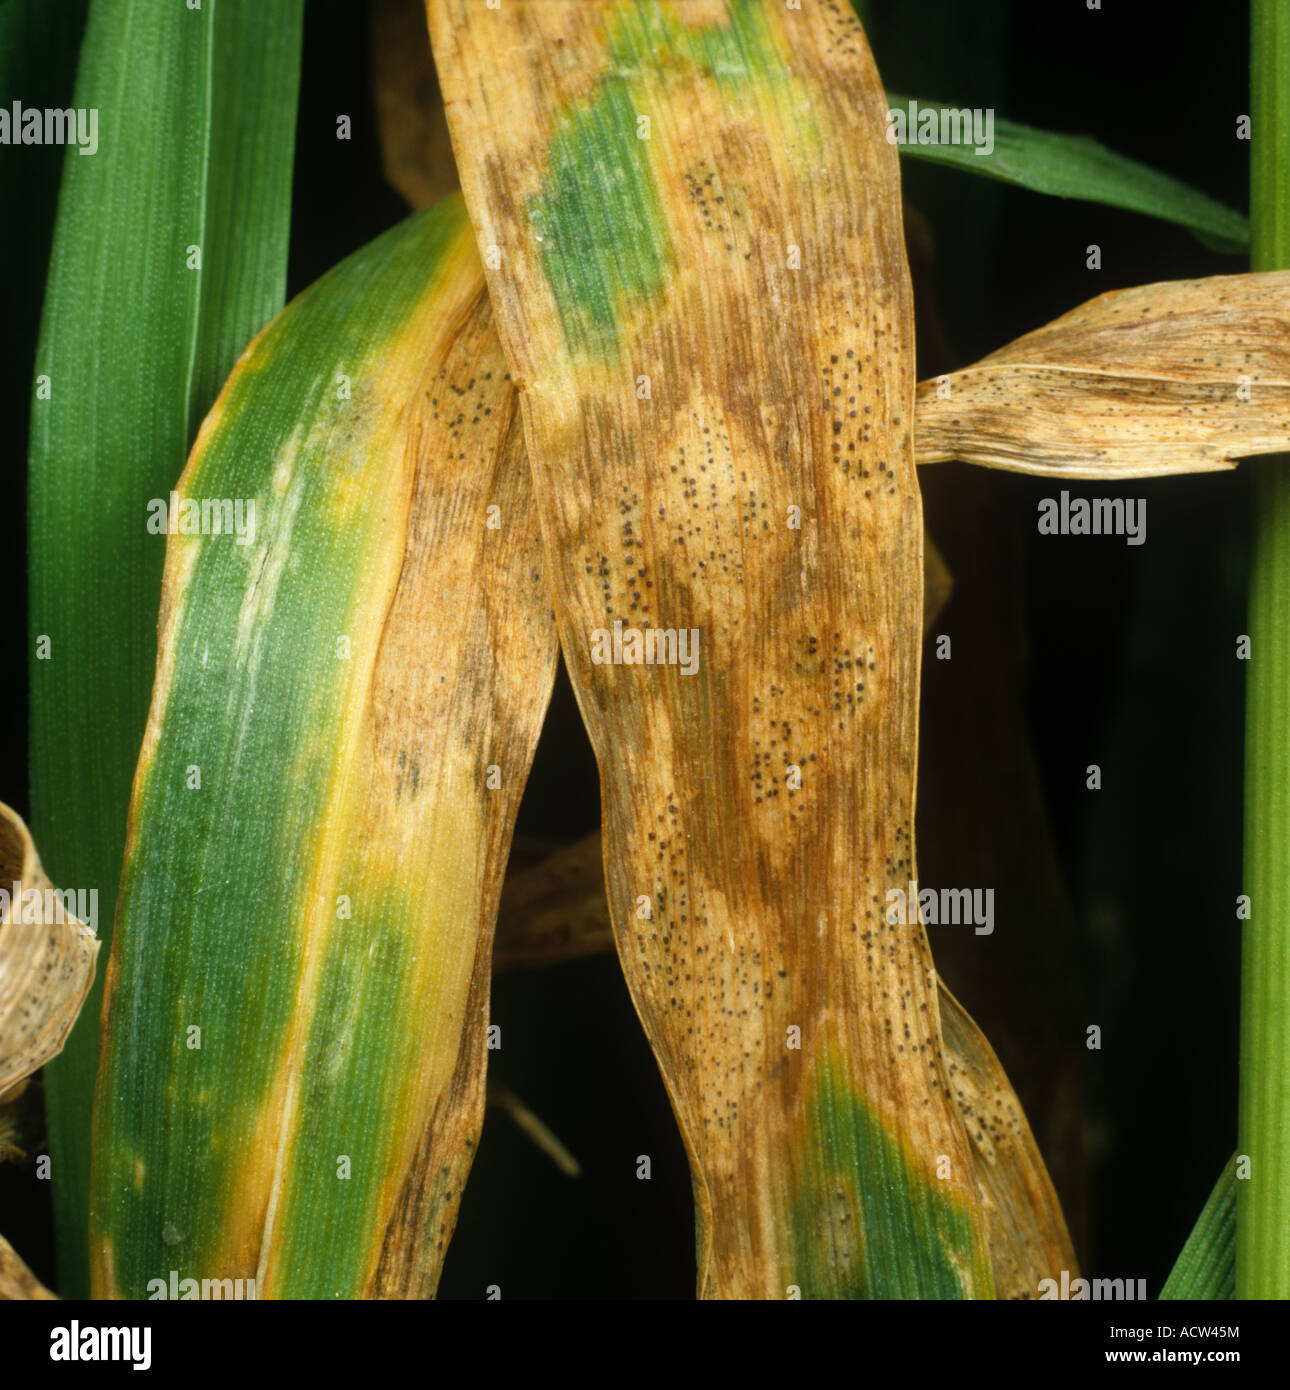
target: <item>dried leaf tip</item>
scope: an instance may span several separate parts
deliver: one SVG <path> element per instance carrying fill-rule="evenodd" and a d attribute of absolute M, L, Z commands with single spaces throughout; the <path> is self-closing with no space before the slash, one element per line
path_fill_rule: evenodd
<path fill-rule="evenodd" d="M 0 1093 L 29 1076 L 61 1051 L 93 982 L 100 943 L 93 928 L 72 913 L 69 906 L 85 896 L 55 889 L 44 872 L 27 825 L 7 806 L 0 802 Z M 90 903 L 97 900 L 97 890 L 91 890 Z"/>

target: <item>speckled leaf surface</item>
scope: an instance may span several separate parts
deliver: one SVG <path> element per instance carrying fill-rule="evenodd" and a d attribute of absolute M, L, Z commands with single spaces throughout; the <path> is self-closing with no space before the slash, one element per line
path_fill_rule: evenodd
<path fill-rule="evenodd" d="M 510 3 L 495 11 L 458 0 L 428 0 L 427 13 L 465 195 L 483 252 L 503 344 L 517 376 L 563 651 L 600 766 L 607 887 L 619 956 L 691 1155 L 697 1212 L 699 1293 L 711 1297 L 991 1297 L 995 1287 L 970 1143 L 949 1083 L 935 979 L 921 923 L 888 923 L 888 893 L 914 880 L 913 801 L 923 592 L 921 507 L 914 467 L 912 318 L 895 149 L 884 139 L 886 104 L 862 33 L 844 3 L 805 3 L 800 11 L 749 0 Z M 614 625 L 695 635 L 697 663 L 600 661 Z"/>
<path fill-rule="evenodd" d="M 1267 272 L 1158 283 L 1105 293 L 960 371 L 918 385 L 917 456 L 920 464 L 955 458 L 996 468 L 1071 478 L 1129 478 L 1232 468 L 1238 457 L 1290 451 L 1290 272 Z"/>
<path fill-rule="evenodd" d="M 459 197 L 408 220 L 340 265 L 289 306 L 249 347 L 205 423 L 179 486 L 180 500 L 228 497 L 255 503 L 254 536 L 172 534 L 168 541 L 156 684 L 136 780 L 106 1007 L 106 1044 L 96 1098 L 92 1248 L 97 1294 L 143 1297 L 154 1278 L 254 1279 L 259 1297 L 415 1297 L 433 1292 L 482 1117 L 492 927 L 510 833 L 553 678 L 556 650 L 513 388 L 493 329 L 480 266 Z"/>

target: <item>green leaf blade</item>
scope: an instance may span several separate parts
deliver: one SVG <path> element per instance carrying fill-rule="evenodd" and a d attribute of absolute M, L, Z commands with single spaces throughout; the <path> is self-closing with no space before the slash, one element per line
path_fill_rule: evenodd
<path fill-rule="evenodd" d="M 246 0 L 228 0 L 196 10 L 135 0 L 106 0 L 92 7 L 81 50 L 74 105 L 98 111 L 99 146 L 93 156 L 67 150 L 35 370 L 50 382 L 47 400 L 33 392 L 29 479 L 30 621 L 32 642 L 49 637 L 49 659 L 31 662 L 32 819 L 47 865 L 58 882 L 97 891 L 100 937 L 108 940 L 125 838 L 126 807 L 151 689 L 163 549 L 146 530 L 146 503 L 168 493 L 183 466 L 191 434 L 246 338 L 281 306 L 288 228 L 286 212 L 298 77 L 300 0 L 256 8 Z M 86 1294 L 90 1107 L 97 1063 L 100 980 L 46 1083 L 62 1293 Z M 232 129 L 260 129 L 278 149 L 272 160 L 215 175 L 213 161 L 231 161 Z M 207 215 L 218 206 L 243 232 L 208 245 Z M 200 269 L 189 267 L 191 246 L 204 248 Z M 213 103 L 213 81 L 228 84 Z M 259 65 L 274 59 L 273 81 Z"/>
<path fill-rule="evenodd" d="M 1160 1294 L 1161 1300 L 1227 1300 L 1236 1297 L 1236 1157 L 1225 1166 Z"/>
<path fill-rule="evenodd" d="M 1145 215 L 1186 228 L 1212 248 L 1230 254 L 1242 253 L 1249 245 L 1249 219 L 1188 185 L 1140 162 L 1114 152 L 1090 137 L 1052 132 L 1015 122 L 995 119 L 992 150 L 986 154 L 970 143 L 921 143 L 913 138 L 900 142 L 901 155 L 980 175 L 1047 195 L 1099 203 Z M 910 99 L 888 92 L 889 108 L 909 112 Z M 917 100 L 917 111 L 950 109 L 949 104 Z"/>

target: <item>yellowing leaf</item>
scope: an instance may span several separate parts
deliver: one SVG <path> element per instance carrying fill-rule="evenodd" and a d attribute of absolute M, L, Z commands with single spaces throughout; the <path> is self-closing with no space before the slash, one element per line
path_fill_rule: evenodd
<path fill-rule="evenodd" d="M 177 491 L 179 522 L 209 498 L 255 503 L 250 534 L 171 532 L 167 552 L 156 686 L 137 773 L 106 1006 L 105 1049 L 96 1099 L 92 1241 L 96 1293 L 144 1298 L 157 1278 L 252 1280 L 262 1297 L 424 1297 L 433 1293 L 482 1121 L 493 922 L 509 838 L 554 674 L 555 642 L 514 398 L 461 200 L 453 197 L 366 246 L 294 301 L 250 346 L 204 425 Z"/>

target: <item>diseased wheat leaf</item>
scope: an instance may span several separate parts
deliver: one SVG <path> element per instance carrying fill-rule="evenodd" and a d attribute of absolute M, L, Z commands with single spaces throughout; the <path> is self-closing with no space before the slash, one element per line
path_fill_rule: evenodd
<path fill-rule="evenodd" d="M 998 1297 L 1013 1299 L 1038 1298 L 1040 1280 L 1074 1268 L 1072 1246 L 1054 1189 L 1023 1111 L 995 1053 L 976 1024 L 942 982 L 937 983 L 950 1084 L 972 1143 L 978 1181 L 983 1194 L 987 1237 Z"/>
<path fill-rule="evenodd" d="M 999 1298 L 1034 1298 L 1038 1292 L 1037 1278 L 1056 1276 L 1071 1256 L 1071 1247 L 1061 1209 L 1026 1118 L 991 1046 L 957 1000 L 938 979 L 938 994 L 951 1089 L 971 1140 L 977 1175 L 983 1191 L 987 1237 Z M 506 880 L 499 917 L 495 969 L 540 965 L 612 949 L 613 939 L 601 865 L 601 838 L 595 832 Z"/>
<path fill-rule="evenodd" d="M 612 950 L 613 938 L 605 895 L 600 831 L 595 832 L 572 844 L 548 851 L 538 861 L 508 873 L 501 894 L 494 961 L 498 971 L 521 966 L 537 966 Z M 953 582 L 944 560 L 924 529 L 924 636 L 952 594 Z"/>
<path fill-rule="evenodd" d="M 942 381 L 923 381 L 918 388 L 915 440 L 919 465 L 955 458 L 1001 469 L 1074 478 L 1140 477 L 1231 468 L 1237 457 L 1290 451 L 1290 271 L 1161 283 L 1106 293 Z"/>
<path fill-rule="evenodd" d="M 347 260 L 290 305 L 250 346 L 205 423 L 178 489 L 185 500 L 227 497 L 254 501 L 254 537 L 172 534 L 167 549 L 157 680 L 138 768 L 106 1007 L 106 1046 L 96 1107 L 92 1239 L 96 1293 L 142 1297 L 153 1278 L 255 1279 L 259 1297 L 423 1297 L 433 1292 L 481 1124 L 492 928 L 510 832 L 554 675 L 555 643 L 515 401 L 460 197 L 400 225 Z"/>
<path fill-rule="evenodd" d="M 454 0 L 428 0 L 431 34 L 465 194 L 485 258 L 502 341 L 517 376 L 563 651 L 600 766 L 609 906 L 625 976 L 663 1074 L 692 1163 L 698 1222 L 698 1290 L 706 1297 L 990 1297 L 995 1288 L 970 1144 L 952 1094 L 923 926 L 887 922 L 888 893 L 915 878 L 912 827 L 922 596 L 922 522 L 913 457 L 912 311 L 902 236 L 896 152 L 885 140 L 885 101 L 861 31 L 840 2 L 787 9 L 753 0 L 510 3 L 495 11 Z M 678 642 L 660 665 L 617 661 L 607 645 L 614 626 L 674 632 Z M 679 645 L 697 633 L 696 663 Z"/>
<path fill-rule="evenodd" d="M 51 873 L 62 886 L 98 890 L 106 941 L 121 867 L 131 777 L 142 737 L 154 662 L 163 542 L 147 532 L 147 504 L 172 488 L 201 417 L 246 342 L 281 305 L 284 286 L 302 9 L 300 0 L 221 0 L 198 9 L 146 0 L 98 0 L 91 8 L 81 51 L 74 105 L 98 112 L 98 149 L 92 156 L 66 152 L 32 394 L 29 512 L 31 675 L 32 821 Z M 100 987 L 95 988 L 63 1055 L 46 1075 L 61 1292 L 85 1296 L 91 1098 L 97 1059 Z"/>
<path fill-rule="evenodd" d="M 1149 216 L 1184 228 L 1210 247 L 1234 255 L 1248 249 L 1250 230 L 1247 217 L 1175 178 L 1108 148 L 1090 137 L 1049 131 L 996 117 L 992 111 L 991 147 L 987 154 L 972 140 L 925 142 L 911 138 L 899 144 L 900 157 L 939 164 L 1039 193 L 1104 204 Z M 408 13 L 420 10 L 420 0 L 379 0 L 373 11 L 374 81 L 385 175 L 413 207 L 422 207 L 451 189 L 451 157 L 447 150 L 442 106 L 432 77 L 421 66 Z M 934 112 L 939 136 L 942 110 L 960 111 L 964 108 L 917 98 L 915 114 Z M 911 99 L 888 91 L 888 108 L 909 113 Z"/>

